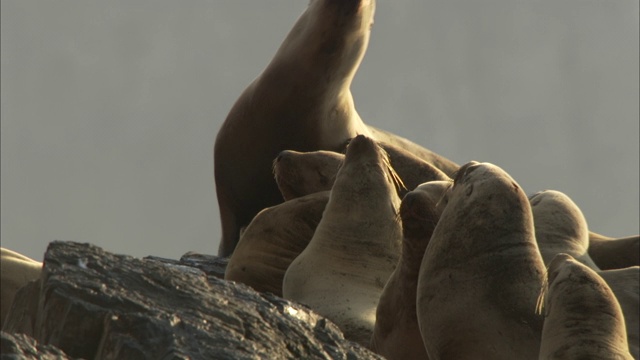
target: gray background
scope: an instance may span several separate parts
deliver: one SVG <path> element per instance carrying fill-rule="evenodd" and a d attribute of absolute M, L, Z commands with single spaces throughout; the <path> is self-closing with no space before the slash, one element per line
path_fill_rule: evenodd
<path fill-rule="evenodd" d="M 262 71 L 306 5 L 306 0 L 237 1 L 231 0 L 203 1 L 131 0 L 121 1 L 48 1 L 2 0 L 1 17 L 1 104 L 1 245 L 40 260 L 48 242 L 57 239 L 96 243 L 110 251 L 138 256 L 155 255 L 176 258 L 190 250 L 215 254 L 220 235 L 219 218 L 213 182 L 212 147 L 218 128 L 241 91 Z M 581 207 L 594 231 L 614 236 L 638 233 L 639 203 L 638 0 L 558 0 L 538 1 L 489 0 L 379 1 L 370 46 L 352 87 L 358 111 L 366 122 L 396 132 L 460 163 L 473 159 L 492 162 L 506 169 L 529 193 L 553 188 L 567 193 Z"/>

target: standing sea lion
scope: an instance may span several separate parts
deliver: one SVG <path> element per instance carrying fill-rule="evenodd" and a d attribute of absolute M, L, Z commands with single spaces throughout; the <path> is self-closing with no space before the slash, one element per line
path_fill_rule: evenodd
<path fill-rule="evenodd" d="M 535 240 L 533 218 L 527 197 L 518 184 L 503 170 L 492 164 L 471 162 L 461 167 L 448 196 L 448 203 L 444 209 L 425 252 L 420 269 L 417 296 L 417 308 L 421 334 L 430 359 L 538 359 L 542 319 L 535 311 L 538 294 L 542 285 L 545 268 Z"/>
<path fill-rule="evenodd" d="M 233 251 L 239 238 L 240 229 L 248 224 L 255 215 L 264 208 L 280 203 L 282 199 L 271 173 L 272 160 L 283 150 L 309 151 L 320 150 L 339 150 L 348 139 L 362 133 L 406 149 L 425 159 L 448 165 L 450 161 L 405 139 L 365 125 L 356 111 L 350 89 L 350 85 L 367 47 L 375 10 L 375 0 L 312 0 L 283 42 L 269 65 L 244 91 L 233 106 L 218 133 L 214 148 L 214 173 L 222 227 L 222 237 L 218 253 L 222 256 L 229 256 Z"/>
<path fill-rule="evenodd" d="M 285 149 L 274 161 L 273 168 L 276 181 L 285 200 L 315 192 L 330 190 L 335 180 L 335 176 L 344 159 L 344 155 L 333 151 L 325 151 L 299 152 Z M 398 189 L 398 195 L 402 198 L 407 192 L 412 190 L 420 184 L 432 181 L 451 180 L 444 172 L 426 161 L 421 159 L 409 152 L 396 146 L 378 142 L 381 147 L 388 153 L 391 165 L 402 181 L 405 186 Z"/>
<path fill-rule="evenodd" d="M 371 350 L 390 360 L 415 359 L 427 359 L 427 353 L 420 333 L 416 309 L 416 297 L 417 285 L 420 267 L 424 253 L 440 215 L 440 209 L 438 205 L 451 184 L 445 181 L 434 181 L 423 184 L 415 190 L 406 194 L 402 200 L 400 207 L 400 216 L 402 221 L 403 233 L 402 253 L 399 263 L 387 282 L 380 297 L 376 312 L 376 320 L 370 346 Z"/>
<path fill-rule="evenodd" d="M 588 254 L 589 240 L 589 234 L 587 222 L 583 214 L 579 208 L 568 196 L 561 192 L 552 190 L 546 190 L 535 194 L 529 197 L 534 219 L 536 240 L 545 264 L 549 264 L 557 254 L 562 253 L 569 254 L 578 261 L 595 270 L 600 270 Z"/>
<path fill-rule="evenodd" d="M 37 279 L 40 275 L 42 267 L 42 263 L 36 261 L 21 254 L 5 248 L 0 248 L 0 291 L 1 295 L 0 314 L 0 328 L 1 328 L 12 304 L 14 298 L 18 289 L 25 285 L 30 281 Z"/>
<path fill-rule="evenodd" d="M 638 235 L 620 238 L 613 238 L 598 234 L 594 232 L 589 232 L 589 247 L 588 251 L 590 256 L 599 267 L 604 270 L 625 268 L 631 266 L 636 266 L 640 265 L 640 236 Z"/>
<path fill-rule="evenodd" d="M 230 258 L 225 273 L 225 280 L 229 280 L 241 282 L 252 287 L 257 291 L 270 292 L 278 296 L 282 296 L 282 284 L 284 275 L 291 262 L 302 252 L 312 238 L 329 198 L 329 191 L 324 191 L 293 199 L 263 210 L 257 214 L 242 234 L 236 249 Z"/>
<path fill-rule="evenodd" d="M 633 359 L 628 349 L 626 329 L 622 311 L 613 293 L 605 281 L 591 269 L 566 254 L 558 254 L 549 265 L 547 285 L 540 296 L 545 315 L 539 359 Z"/>
<path fill-rule="evenodd" d="M 283 294 L 285 298 L 300 302 L 309 306 L 320 314 L 330 319 L 342 329 L 346 338 L 367 346 L 370 340 L 374 324 L 377 303 L 384 286 L 395 267 L 400 256 L 402 235 L 400 222 L 397 212 L 400 202 L 396 192 L 397 177 L 390 165 L 386 153 L 372 140 L 362 135 L 352 140 L 348 147 L 344 163 L 338 173 L 322 218 L 308 246 L 291 264 L 287 270 L 283 282 Z"/>

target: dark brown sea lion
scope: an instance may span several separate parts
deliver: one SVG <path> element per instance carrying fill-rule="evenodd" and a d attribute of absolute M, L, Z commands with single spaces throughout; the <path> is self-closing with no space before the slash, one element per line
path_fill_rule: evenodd
<path fill-rule="evenodd" d="M 279 189 L 285 201 L 310 194 L 323 191 L 329 191 L 335 181 L 335 177 L 344 159 L 344 154 L 331 151 L 322 150 L 307 152 L 301 152 L 290 150 L 284 150 L 275 159 L 273 165 L 274 176 Z"/>
<path fill-rule="evenodd" d="M 214 148 L 214 173 L 222 227 L 222 237 L 218 253 L 222 256 L 230 256 L 238 241 L 240 232 L 261 209 L 283 202 L 271 172 L 272 160 L 283 150 L 309 151 L 322 150 L 338 151 L 348 139 L 360 134 L 370 136 L 405 149 L 424 159 L 442 163 L 443 167 L 458 168 L 452 162 L 401 137 L 365 125 L 355 108 L 350 86 L 367 47 L 375 10 L 375 0 L 311 0 L 305 12 L 301 15 L 267 67 L 244 91 L 233 106 L 218 133 Z"/>
<path fill-rule="evenodd" d="M 439 205 L 445 193 L 453 183 L 445 181 L 434 181 L 423 184 L 413 191 L 406 194 L 402 200 L 400 208 L 400 216 L 402 221 L 403 233 L 402 254 L 398 265 L 387 282 L 380 297 L 376 312 L 376 321 L 371 342 L 370 349 L 390 360 L 417 359 L 427 359 L 427 353 L 420 333 L 416 309 L 416 295 L 419 272 L 425 250 L 440 216 L 441 209 Z"/>
<path fill-rule="evenodd" d="M 293 199 L 263 210 L 257 214 L 242 234 L 236 249 L 230 258 L 225 273 L 225 279 L 244 283 L 258 291 L 269 292 L 282 297 L 282 283 L 284 275 L 291 262 L 302 252 L 312 238 L 329 198 L 329 191 L 324 191 Z"/>
<path fill-rule="evenodd" d="M 588 251 L 590 256 L 593 260 L 602 270 L 617 269 L 640 265 L 640 236 L 636 235 L 618 238 L 612 238 L 593 232 L 589 232 L 589 247 Z"/>

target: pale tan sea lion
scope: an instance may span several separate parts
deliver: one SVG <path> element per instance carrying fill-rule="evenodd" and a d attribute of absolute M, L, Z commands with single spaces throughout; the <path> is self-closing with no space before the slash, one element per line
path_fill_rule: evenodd
<path fill-rule="evenodd" d="M 605 280 L 607 284 L 613 292 L 622 310 L 624 316 L 627 334 L 627 341 L 629 346 L 629 350 L 635 359 L 640 359 L 640 266 L 633 266 L 628 268 L 599 271 L 596 273 Z"/>
<path fill-rule="evenodd" d="M 536 239 L 544 262 L 548 265 L 558 253 L 564 253 L 569 254 L 578 261 L 595 270 L 600 270 L 588 254 L 589 240 L 589 234 L 587 222 L 579 207 L 564 193 L 553 190 L 547 190 L 533 194 L 529 198 L 534 218 L 535 232 Z"/>
<path fill-rule="evenodd" d="M 283 294 L 285 298 L 303 303 L 330 319 L 340 327 L 347 338 L 367 346 L 371 338 L 377 303 L 384 286 L 397 264 L 401 252 L 402 228 L 397 212 L 400 202 L 396 190 L 397 177 L 390 165 L 386 153 L 372 139 L 359 135 L 349 144 L 343 165 L 338 173 L 322 218 L 309 244 L 288 268 L 283 281 Z"/>
<path fill-rule="evenodd" d="M 633 359 L 628 349 L 626 327 L 621 308 L 615 296 L 605 281 L 594 271 L 566 254 L 559 254 L 551 261 L 548 271 L 548 286 L 543 291 L 540 297 L 545 317 L 539 359 Z"/>
<path fill-rule="evenodd" d="M 594 232 L 589 232 L 589 254 L 593 260 L 602 270 L 617 269 L 640 265 L 640 236 L 637 235 L 619 238 L 608 237 Z"/>
<path fill-rule="evenodd" d="M 330 190 L 338 170 L 344 158 L 343 154 L 331 151 L 324 151 L 300 152 L 289 150 L 285 150 L 278 155 L 273 166 L 275 178 L 279 188 L 285 200 L 309 194 L 314 192 Z M 405 185 L 397 190 L 400 198 L 420 184 L 432 181 L 451 180 L 444 172 L 409 152 L 395 146 L 379 142 L 380 146 L 388 153 L 391 165 Z"/>
<path fill-rule="evenodd" d="M 11 306 L 16 293 L 20 288 L 29 282 L 38 278 L 40 275 L 42 267 L 42 263 L 11 250 L 4 248 L 0 248 L 0 291 L 1 295 L 0 316 L 0 328 L 3 324 Z"/>
<path fill-rule="evenodd" d="M 417 294 L 417 308 L 421 334 L 430 359 L 537 359 L 543 318 L 535 313 L 536 302 L 544 277 L 545 268 L 535 240 L 533 218 L 527 197 L 518 184 L 503 170 L 493 164 L 471 162 L 461 167 L 448 196 L 448 203 L 444 209 L 425 252 L 420 271 Z"/>
<path fill-rule="evenodd" d="M 258 291 L 271 292 L 276 295 L 282 296 L 282 281 L 285 273 L 290 264 L 304 249 L 312 238 L 329 198 L 329 192 L 325 191 L 293 199 L 266 209 L 258 213 L 243 233 L 236 249 L 230 258 L 225 273 L 225 279 L 244 283 Z"/>
<path fill-rule="evenodd" d="M 385 285 L 378 304 L 376 314 L 376 321 L 371 342 L 370 349 L 390 360 L 417 359 L 428 359 L 425 347 L 420 333 L 416 309 L 416 297 L 417 285 L 420 267 L 424 253 L 440 215 L 441 210 L 438 206 L 446 191 L 452 183 L 444 181 L 436 181 L 423 184 L 418 188 L 406 194 L 402 200 L 400 208 L 400 216 L 402 221 L 403 233 L 402 253 L 398 265 Z"/>
<path fill-rule="evenodd" d="M 456 167 L 452 162 L 401 137 L 365 125 L 356 111 L 350 89 L 351 83 L 367 47 L 375 10 L 375 0 L 311 0 L 305 12 L 301 15 L 267 67 L 244 91 L 233 106 L 218 133 L 214 148 L 214 173 L 222 227 L 222 237 L 218 253 L 222 256 L 230 256 L 238 242 L 240 231 L 262 209 L 283 202 L 271 172 L 272 160 L 283 150 L 309 151 L 322 150 L 339 150 L 349 138 L 362 134 L 399 146 L 433 163 L 440 162 L 443 166 Z"/>

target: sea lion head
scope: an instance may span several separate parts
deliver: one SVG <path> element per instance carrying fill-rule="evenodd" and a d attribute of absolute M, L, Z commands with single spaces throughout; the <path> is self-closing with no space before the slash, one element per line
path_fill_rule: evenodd
<path fill-rule="evenodd" d="M 437 215 L 438 219 L 442 213 L 442 212 L 448 203 L 449 199 L 449 193 L 453 185 L 453 181 L 449 180 L 438 180 L 434 181 L 429 181 L 421 184 L 416 187 L 413 191 L 418 191 L 423 193 L 434 203 L 436 208 Z"/>
<path fill-rule="evenodd" d="M 350 83 L 364 55 L 368 45 L 375 12 L 375 0 L 311 0 L 307 9 L 301 16 L 284 42 L 281 50 L 288 54 L 296 54 L 291 59 L 311 66 L 320 65 L 327 69 L 323 74 L 327 83 L 342 82 L 346 84 Z"/>
<path fill-rule="evenodd" d="M 335 179 L 340 179 L 340 172 L 349 171 L 355 176 L 359 177 L 361 181 L 367 181 L 367 174 L 372 173 L 378 173 L 383 175 L 387 182 L 396 188 L 404 187 L 404 184 L 391 165 L 388 154 L 376 141 L 363 135 L 358 135 L 349 142 L 343 163 Z"/>
<path fill-rule="evenodd" d="M 573 293 L 576 291 L 582 291 L 586 285 L 598 289 L 598 292 L 612 293 L 600 276 L 593 270 L 582 264 L 569 254 L 563 253 L 558 253 L 550 263 L 547 269 L 547 275 L 542 287 L 538 300 L 536 311 L 542 315 L 543 311 L 545 316 L 549 315 L 549 310 L 553 305 L 554 299 L 559 296 L 564 298 L 563 293 Z M 582 298 L 577 301 L 589 301 L 588 299 Z M 561 287 L 565 290 L 563 292 L 556 290 Z M 561 301 L 570 301 L 570 299 L 566 298 Z"/>
<path fill-rule="evenodd" d="M 529 198 L 535 221 L 536 235 L 539 241 L 544 240 L 550 241 L 554 238 L 563 239 L 574 239 L 574 241 L 582 240 L 580 245 L 585 251 L 588 244 L 588 228 L 586 220 L 583 214 L 576 204 L 566 195 L 558 191 L 550 190 L 546 190 L 533 194 Z"/>
<path fill-rule="evenodd" d="M 285 150 L 280 153 L 273 162 L 273 170 L 275 179 L 285 201 L 317 192 L 330 190 L 335 179 L 335 175 L 343 160 L 345 155 L 330 151 L 325 151 L 301 152 L 290 150 Z"/>
<path fill-rule="evenodd" d="M 513 178 L 502 169 L 495 165 L 488 163 L 480 163 L 473 161 L 462 166 L 454 177 L 454 182 L 449 199 L 449 203 L 444 211 L 448 212 L 449 208 L 453 207 L 452 211 L 456 213 L 456 217 L 468 223 L 463 229 L 478 238 L 489 239 L 503 239 L 490 242 L 496 244 L 514 241 L 520 242 L 520 238 L 512 235 L 518 233 L 524 236 L 533 237 L 533 220 L 528 200 L 523 191 Z"/>
<path fill-rule="evenodd" d="M 598 269 L 597 265 L 591 259 L 588 254 L 589 240 L 589 234 L 587 222 L 583 214 L 576 204 L 566 195 L 558 191 L 546 190 L 535 194 L 529 197 L 530 204 L 534 218 L 535 234 L 545 263 L 549 263 L 557 253 L 566 253 L 572 256 L 578 261 L 594 269 Z"/>
<path fill-rule="evenodd" d="M 435 202 L 424 192 L 414 190 L 408 193 L 403 197 L 400 208 L 399 214 L 403 224 L 403 234 L 405 238 L 416 238 L 426 233 L 426 229 L 431 229 L 434 227 L 438 217 L 435 210 Z"/>
<path fill-rule="evenodd" d="M 561 253 L 555 256 L 548 267 L 547 280 L 538 299 L 537 312 L 545 315 L 540 352 L 540 358 L 566 358 L 577 359 L 588 358 L 629 359 L 633 358 L 629 352 L 631 343 L 627 342 L 627 333 L 624 316 L 619 301 L 603 277 L 568 254 Z"/>

